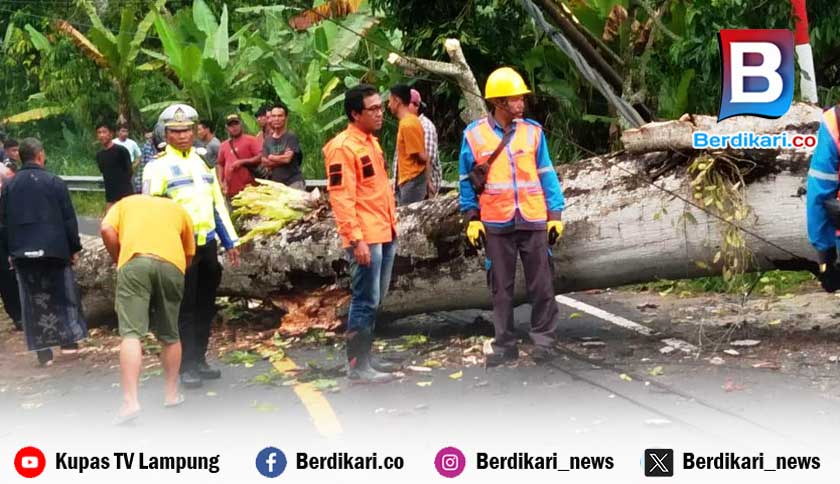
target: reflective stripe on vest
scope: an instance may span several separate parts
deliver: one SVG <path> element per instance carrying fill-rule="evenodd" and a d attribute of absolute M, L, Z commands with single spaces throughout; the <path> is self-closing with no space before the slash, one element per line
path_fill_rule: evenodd
<path fill-rule="evenodd" d="M 488 174 L 485 190 L 479 197 L 481 221 L 491 223 L 507 223 L 513 220 L 517 209 L 525 220 L 531 222 L 545 222 L 547 218 L 547 209 L 537 166 L 537 150 L 542 131 L 535 125 L 521 121 L 515 121 L 515 135 L 493 163 Z M 485 163 L 501 141 L 501 137 L 494 130 L 487 119 L 482 119 L 466 132 L 466 137 L 476 164 Z"/>

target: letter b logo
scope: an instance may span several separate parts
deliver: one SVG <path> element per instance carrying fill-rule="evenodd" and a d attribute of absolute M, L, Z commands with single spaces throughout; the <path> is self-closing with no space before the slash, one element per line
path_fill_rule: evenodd
<path fill-rule="evenodd" d="M 783 116 L 789 109 L 793 99 L 794 79 L 794 44 L 793 33 L 788 30 L 779 29 L 775 30 L 720 30 L 719 38 L 722 60 L 722 95 L 718 121 L 738 115 L 752 115 L 767 118 L 777 118 Z"/>

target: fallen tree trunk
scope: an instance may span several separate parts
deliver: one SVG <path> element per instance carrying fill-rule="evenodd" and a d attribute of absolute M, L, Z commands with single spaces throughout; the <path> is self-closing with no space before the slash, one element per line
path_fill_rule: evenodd
<path fill-rule="evenodd" d="M 685 175 L 685 164 L 672 164 L 672 154 L 661 152 L 639 156 L 625 153 L 593 158 L 559 168 L 567 200 L 564 216 L 568 229 L 553 253 L 557 293 L 665 279 L 691 278 L 719 273 L 720 267 L 701 269 L 696 261 L 711 261 L 720 244 L 719 220 L 643 180 L 652 172 L 656 178 L 655 185 L 690 199 L 691 189 Z M 450 196 L 411 205 L 399 210 L 399 246 L 391 291 L 383 306 L 383 314 L 392 317 L 434 311 L 486 307 L 491 305 L 485 277 L 483 254 L 472 253 L 464 246 L 463 227 L 456 197 Z M 257 241 L 243 252 L 241 268 L 226 268 L 219 294 L 267 299 L 279 295 L 298 295 L 335 284 L 348 285 L 347 264 L 328 211 L 322 218 L 290 226 L 272 237 Z M 808 153 L 788 153 L 759 165 L 751 174 L 746 197 L 754 212 L 754 220 L 747 228 L 759 237 L 747 236 L 748 245 L 754 250 L 756 269 L 807 269 L 807 263 L 795 256 L 809 257 L 811 252 L 805 232 L 804 197 L 800 195 L 808 162 Z M 114 271 L 99 239 L 87 239 L 77 271 L 88 314 L 107 312 L 113 304 Z M 524 299 L 521 271 L 517 276 L 517 296 Z"/>
<path fill-rule="evenodd" d="M 762 134 L 777 134 L 784 131 L 807 132 L 816 132 L 822 111 L 818 107 L 803 103 L 795 103 L 785 115 L 777 119 L 769 119 L 750 116 L 737 116 L 718 122 L 716 117 L 705 115 L 684 115 L 678 120 L 648 123 L 638 128 L 625 130 L 622 134 L 622 143 L 627 151 L 633 153 L 642 153 L 669 150 L 693 150 L 692 136 L 695 132 L 702 131 L 717 135 L 732 135 L 746 131 Z"/>

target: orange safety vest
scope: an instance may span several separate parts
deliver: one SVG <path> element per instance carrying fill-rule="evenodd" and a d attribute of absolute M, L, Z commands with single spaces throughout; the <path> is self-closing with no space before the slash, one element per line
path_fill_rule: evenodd
<path fill-rule="evenodd" d="M 547 207 L 537 168 L 537 152 L 542 132 L 541 127 L 523 120 L 515 120 L 515 133 L 507 146 L 491 165 L 484 191 L 479 197 L 479 204 L 481 221 L 489 223 L 507 223 L 513 220 L 517 209 L 527 222 L 545 222 L 547 218 Z M 485 163 L 501 142 L 501 138 L 494 130 L 486 118 L 475 123 L 465 134 L 476 164 Z"/>

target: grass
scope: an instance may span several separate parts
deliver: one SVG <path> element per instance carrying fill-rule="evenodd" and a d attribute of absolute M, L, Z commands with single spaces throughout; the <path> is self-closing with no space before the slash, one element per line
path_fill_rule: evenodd
<path fill-rule="evenodd" d="M 754 285 L 752 295 L 776 296 L 804 290 L 804 286 L 816 278 L 809 272 L 800 272 L 775 270 L 762 273 L 752 273 L 739 276 L 733 284 L 728 284 L 721 276 L 679 280 L 661 280 L 648 283 L 625 286 L 620 289 L 656 292 L 663 296 L 674 295 L 681 297 L 688 297 L 705 294 L 742 294 Z"/>
<path fill-rule="evenodd" d="M 82 216 L 99 217 L 103 215 L 105 210 L 105 203 L 104 192 L 71 192 L 71 199 L 77 215 Z"/>

